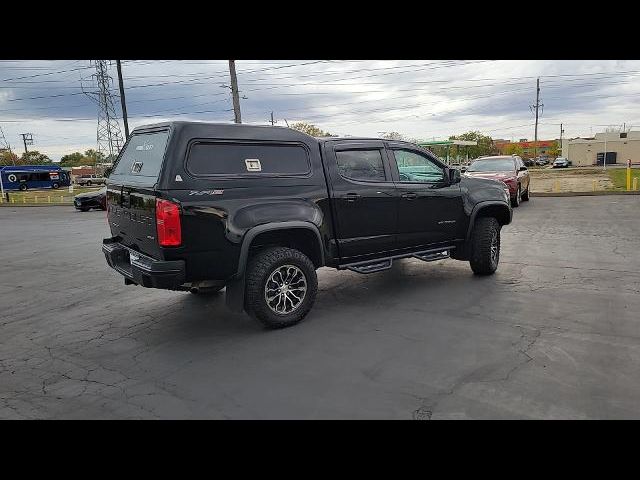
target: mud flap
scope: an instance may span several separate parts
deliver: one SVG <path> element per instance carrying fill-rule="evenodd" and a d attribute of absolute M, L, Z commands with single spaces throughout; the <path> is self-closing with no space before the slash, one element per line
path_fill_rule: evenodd
<path fill-rule="evenodd" d="M 226 307 L 233 312 L 241 312 L 244 310 L 245 288 L 245 276 L 244 274 L 226 284 Z"/>

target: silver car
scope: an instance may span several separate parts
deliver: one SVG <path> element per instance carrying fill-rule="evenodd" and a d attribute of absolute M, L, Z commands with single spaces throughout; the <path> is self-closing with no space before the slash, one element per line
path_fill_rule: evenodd
<path fill-rule="evenodd" d="M 566 158 L 562 157 L 558 157 L 553 163 L 552 168 L 566 168 L 569 166 L 569 162 Z"/>
<path fill-rule="evenodd" d="M 106 184 L 106 178 L 96 175 L 82 175 L 76 180 L 76 184 L 89 186 L 102 184 Z"/>

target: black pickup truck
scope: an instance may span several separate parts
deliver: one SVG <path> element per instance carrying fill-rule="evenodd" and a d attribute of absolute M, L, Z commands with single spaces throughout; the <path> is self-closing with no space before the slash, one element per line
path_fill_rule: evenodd
<path fill-rule="evenodd" d="M 449 257 L 470 262 L 474 274 L 491 275 L 498 266 L 501 226 L 511 223 L 512 215 L 507 186 L 499 181 L 474 178 L 460 178 L 460 173 L 439 161 L 435 156 L 412 143 L 364 138 L 315 138 L 289 128 L 188 122 L 172 122 L 135 128 L 119 156 L 107 181 L 108 219 L 112 236 L 102 242 L 107 263 L 124 276 L 125 284 L 204 293 L 226 288 L 226 305 L 234 310 L 244 310 L 268 327 L 275 328 L 296 324 L 311 310 L 317 289 L 316 269 L 325 266 L 366 274 L 391 268 L 393 260 L 410 257 L 429 262 Z"/>

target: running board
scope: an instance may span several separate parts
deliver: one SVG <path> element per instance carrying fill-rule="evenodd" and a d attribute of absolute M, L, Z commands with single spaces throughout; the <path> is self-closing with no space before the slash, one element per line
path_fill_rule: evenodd
<path fill-rule="evenodd" d="M 379 272 L 390 269 L 394 260 L 404 258 L 415 258 L 427 262 L 435 261 L 449 258 L 451 250 L 456 246 L 442 247 L 399 255 L 368 261 L 353 263 L 339 266 L 338 269 L 346 269 L 363 274 Z"/>
<path fill-rule="evenodd" d="M 355 264 L 345 267 L 348 269 L 355 272 L 363 274 L 370 273 L 378 272 L 390 269 L 392 265 L 392 259 L 389 258 L 382 261 L 378 261 L 365 263 L 361 264 Z"/>
<path fill-rule="evenodd" d="M 450 253 L 449 249 L 438 252 L 434 252 L 430 251 L 424 252 L 419 252 L 413 255 L 413 257 L 423 261 L 428 262 L 440 260 L 445 259 L 450 257 Z"/>

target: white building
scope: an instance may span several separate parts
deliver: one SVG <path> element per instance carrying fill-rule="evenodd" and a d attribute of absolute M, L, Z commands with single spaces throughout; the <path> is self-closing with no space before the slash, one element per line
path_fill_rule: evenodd
<path fill-rule="evenodd" d="M 640 164 L 640 131 L 630 131 L 628 132 L 609 132 L 597 133 L 594 137 L 563 140 L 562 145 L 562 154 L 567 157 L 573 166 L 588 166 L 601 165 L 605 150 L 607 152 L 606 159 L 607 164 L 626 164 L 629 159 L 632 164 Z"/>

